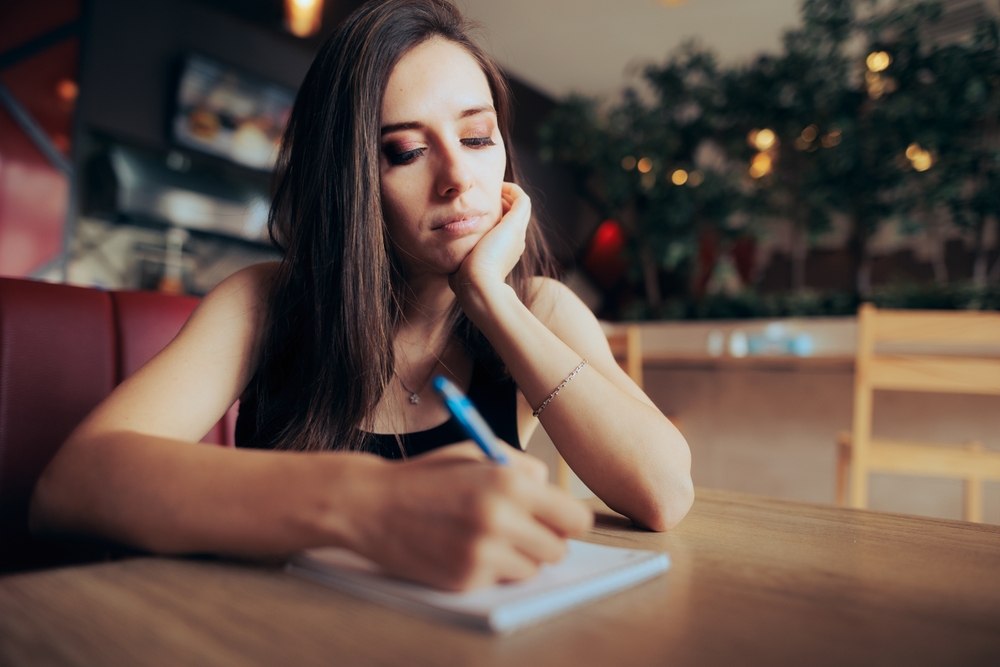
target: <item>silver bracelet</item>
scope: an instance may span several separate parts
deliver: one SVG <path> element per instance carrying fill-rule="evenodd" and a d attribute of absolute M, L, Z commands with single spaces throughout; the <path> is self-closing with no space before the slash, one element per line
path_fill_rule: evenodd
<path fill-rule="evenodd" d="M 581 363 L 562 381 L 537 409 L 533 411 L 533 417 L 538 417 L 539 415 L 563 388 L 568 383 L 581 371 L 588 362 L 585 358 Z"/>

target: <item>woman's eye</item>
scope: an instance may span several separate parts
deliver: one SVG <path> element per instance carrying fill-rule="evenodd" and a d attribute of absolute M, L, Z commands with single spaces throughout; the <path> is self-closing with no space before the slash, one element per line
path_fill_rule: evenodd
<path fill-rule="evenodd" d="M 496 145 L 492 138 L 487 136 L 488 137 L 476 137 L 464 139 L 462 141 L 463 145 L 476 148 Z"/>
<path fill-rule="evenodd" d="M 401 152 L 396 152 L 391 149 L 385 151 L 388 161 L 394 166 L 399 166 L 409 164 L 424 153 L 426 149 L 424 148 L 419 148 Z"/>

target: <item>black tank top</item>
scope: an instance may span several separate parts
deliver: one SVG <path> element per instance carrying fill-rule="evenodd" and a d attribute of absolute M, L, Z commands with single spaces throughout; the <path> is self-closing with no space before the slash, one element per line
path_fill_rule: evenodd
<path fill-rule="evenodd" d="M 476 360 L 473 367 L 468 396 L 498 437 L 513 446 L 523 449 L 518 437 L 516 386 L 512 378 L 506 375 L 500 376 Z M 399 435 L 407 457 L 418 455 L 440 447 L 468 439 L 457 420 L 453 417 L 443 424 L 427 430 Z M 256 398 L 251 396 L 241 400 L 235 432 L 236 447 L 260 447 L 254 442 L 256 433 Z M 369 433 L 366 450 L 388 459 L 399 459 L 403 457 L 394 434 Z"/>

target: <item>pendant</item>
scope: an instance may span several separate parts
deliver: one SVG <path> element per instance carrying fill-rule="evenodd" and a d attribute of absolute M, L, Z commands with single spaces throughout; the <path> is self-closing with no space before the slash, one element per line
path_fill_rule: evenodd
<path fill-rule="evenodd" d="M 414 405 L 415 405 L 419 404 L 420 400 L 420 398 L 418 394 L 414 392 L 410 394 L 409 399 L 410 403 Z"/>

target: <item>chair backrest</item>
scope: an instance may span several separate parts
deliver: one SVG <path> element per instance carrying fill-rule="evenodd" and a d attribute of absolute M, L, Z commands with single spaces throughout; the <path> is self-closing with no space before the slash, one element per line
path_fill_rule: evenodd
<path fill-rule="evenodd" d="M 852 447 L 851 504 L 856 507 L 865 506 L 867 501 L 868 448 L 872 440 L 873 396 L 875 390 L 885 390 L 1000 395 L 1000 312 L 880 310 L 871 304 L 863 304 L 859 310 Z"/>
<path fill-rule="evenodd" d="M 605 324 L 604 329 L 612 352 L 619 364 L 639 387 L 643 389 L 643 358 L 641 334 L 641 328 L 635 324 L 622 326 Z"/>
<path fill-rule="evenodd" d="M 1000 313 L 993 312 L 880 310 L 871 304 L 863 304 L 859 311 L 859 338 L 857 383 L 865 392 L 876 389 L 1000 395 L 1000 358 L 985 356 L 984 349 L 1000 350 Z M 904 346 L 892 351 L 877 351 L 880 345 Z"/>
<path fill-rule="evenodd" d="M 71 431 L 120 381 L 129 376 L 171 340 L 198 303 L 198 299 L 139 292 L 110 292 L 20 279 L 0 278 L 0 570 L 23 566 L 44 560 L 28 539 L 27 520 L 28 504 L 37 478 Z M 233 414 L 228 415 L 206 436 L 205 441 L 231 445 Z"/>

